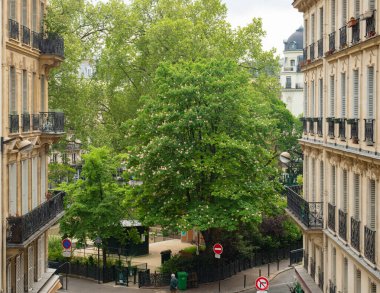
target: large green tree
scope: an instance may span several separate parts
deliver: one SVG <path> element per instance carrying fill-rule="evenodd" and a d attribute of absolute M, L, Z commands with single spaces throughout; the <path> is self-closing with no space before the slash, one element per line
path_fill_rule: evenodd
<path fill-rule="evenodd" d="M 271 128 L 277 123 L 269 115 L 270 103 L 263 97 L 255 94 L 255 87 L 250 80 L 249 74 L 236 61 L 227 59 L 204 59 L 197 62 L 180 62 L 176 64 L 165 63 L 159 66 L 154 82 L 154 94 L 145 97 L 143 101 L 144 105 L 134 121 L 126 125 L 127 138 L 136 143 L 131 149 L 129 160 L 131 167 L 129 171 L 144 182 L 140 189 L 136 189 L 135 208 L 147 224 L 158 224 L 177 230 L 187 230 L 195 227 L 202 232 L 207 244 L 213 243 L 221 231 L 237 230 L 243 222 L 261 222 L 262 213 L 270 210 L 278 199 L 279 186 L 276 182 L 277 171 L 270 152 Z"/>

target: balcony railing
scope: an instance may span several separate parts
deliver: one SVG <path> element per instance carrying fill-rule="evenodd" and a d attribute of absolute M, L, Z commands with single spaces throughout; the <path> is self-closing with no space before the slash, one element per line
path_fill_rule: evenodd
<path fill-rule="evenodd" d="M 309 118 L 309 132 L 312 136 L 314 133 L 314 118 Z"/>
<path fill-rule="evenodd" d="M 306 227 L 311 228 L 316 228 L 318 229 L 323 227 L 323 202 L 308 202 L 303 198 L 299 195 L 302 191 L 302 186 L 292 186 L 288 187 L 285 187 L 286 189 L 288 209 L 293 213 L 295 217 L 303 223 Z"/>
<path fill-rule="evenodd" d="M 368 146 L 369 145 L 373 145 L 374 141 L 374 119 L 365 119 L 365 140 Z"/>
<path fill-rule="evenodd" d="M 329 34 L 329 52 L 332 53 L 335 51 L 335 43 L 336 35 L 335 37 L 336 33 L 334 32 L 333 32 Z"/>
<path fill-rule="evenodd" d="M 339 132 L 339 137 L 341 140 L 345 140 L 346 138 L 346 121 L 345 123 L 346 119 L 345 118 L 341 118 L 338 120 Z"/>
<path fill-rule="evenodd" d="M 359 140 L 359 120 L 357 119 L 349 119 L 348 118 L 347 123 L 351 125 L 351 138 L 354 144 L 358 144 Z"/>
<path fill-rule="evenodd" d="M 315 43 L 312 43 L 310 46 L 310 59 L 312 62 L 315 58 Z"/>
<path fill-rule="evenodd" d="M 305 251 L 304 254 L 304 267 L 307 272 L 308 270 L 309 257 L 308 255 Z"/>
<path fill-rule="evenodd" d="M 21 27 L 22 29 L 22 43 L 28 45 L 30 45 L 30 29 L 27 27 L 22 25 Z"/>
<path fill-rule="evenodd" d="M 21 115 L 22 121 L 22 132 L 29 132 L 30 130 L 30 114 L 26 113 L 24 113 Z"/>
<path fill-rule="evenodd" d="M 312 257 L 311 259 L 310 268 L 310 274 L 313 280 L 315 281 L 315 277 L 316 267 L 315 261 Z"/>
<path fill-rule="evenodd" d="M 19 131 L 19 115 L 17 114 L 13 114 L 9 115 L 9 132 L 12 133 L 18 133 Z"/>
<path fill-rule="evenodd" d="M 335 232 L 335 206 L 330 203 L 328 203 L 328 226 L 331 230 Z"/>
<path fill-rule="evenodd" d="M 347 213 L 339 209 L 339 235 L 343 240 L 347 241 Z"/>
<path fill-rule="evenodd" d="M 65 195 L 65 193 L 61 191 L 56 193 L 53 197 L 39 206 L 34 209 L 30 212 L 22 216 L 18 217 L 11 217 L 7 218 L 8 225 L 7 230 L 7 242 L 10 244 L 21 244 L 27 240 L 31 236 L 37 232 L 43 227 L 48 224 L 51 220 L 55 219 L 64 209 L 64 204 L 63 200 Z"/>
<path fill-rule="evenodd" d="M 352 26 L 352 44 L 355 44 L 359 42 L 360 40 L 360 22 L 361 21 L 357 20 L 356 24 Z"/>
<path fill-rule="evenodd" d="M 322 272 L 320 268 L 318 268 L 318 284 L 319 288 L 323 291 L 324 279 L 324 275 L 323 270 Z"/>
<path fill-rule="evenodd" d="M 375 239 L 376 231 L 374 231 L 366 226 L 364 228 L 364 254 L 367 259 L 373 263 L 375 263 Z"/>
<path fill-rule="evenodd" d="M 335 136 L 335 129 L 334 118 L 332 117 L 326 119 L 328 123 L 328 135 L 330 138 L 334 138 Z"/>
<path fill-rule="evenodd" d="M 320 137 L 321 136 L 323 135 L 323 118 L 321 117 L 319 117 L 317 121 L 317 133 Z"/>
<path fill-rule="evenodd" d="M 10 19 L 9 20 L 8 24 L 9 26 L 9 38 L 17 40 L 19 40 L 19 24 L 16 20 Z"/>
<path fill-rule="evenodd" d="M 302 121 L 303 127 L 303 133 L 306 134 L 307 134 L 307 118 L 303 117 L 299 119 L 301 120 L 299 121 Z"/>
<path fill-rule="evenodd" d="M 356 249 L 358 251 L 360 251 L 360 221 L 355 220 L 352 216 L 351 219 L 351 243 L 352 247 Z"/>
<path fill-rule="evenodd" d="M 39 127 L 41 132 L 46 133 L 63 133 L 64 131 L 64 113 L 60 112 L 40 112 L 40 116 Z"/>
<path fill-rule="evenodd" d="M 329 293 L 336 293 L 336 286 L 330 279 L 329 284 Z"/>
<path fill-rule="evenodd" d="M 35 49 L 39 49 L 40 47 L 41 38 L 41 34 L 36 32 L 32 31 L 32 47 Z"/>
<path fill-rule="evenodd" d="M 32 130 L 34 131 L 38 131 L 40 128 L 40 115 L 38 114 L 32 114 Z"/>
<path fill-rule="evenodd" d="M 303 60 L 306 61 L 307 59 L 307 48 L 306 46 L 303 50 Z"/>
<path fill-rule="evenodd" d="M 366 19 L 366 37 L 368 38 L 376 35 L 375 17 L 373 12 L 372 16 Z"/>
<path fill-rule="evenodd" d="M 318 40 L 318 56 L 319 58 L 323 57 L 323 39 L 319 39 L 321 40 Z"/>
<path fill-rule="evenodd" d="M 347 46 L 347 27 L 346 25 L 342 27 L 339 30 L 339 45 L 341 49 Z"/>
<path fill-rule="evenodd" d="M 41 52 L 41 54 L 56 55 L 63 58 L 64 56 L 64 39 L 55 34 L 51 34 L 47 36 L 47 38 L 40 39 L 40 44 L 39 48 Z"/>

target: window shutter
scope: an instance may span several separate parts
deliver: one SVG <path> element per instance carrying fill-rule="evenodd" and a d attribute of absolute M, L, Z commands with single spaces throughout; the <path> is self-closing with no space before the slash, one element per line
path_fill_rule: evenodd
<path fill-rule="evenodd" d="M 311 16 L 311 43 L 314 43 L 315 39 L 315 17 L 313 13 Z"/>
<path fill-rule="evenodd" d="M 37 183 L 38 185 L 37 177 L 38 173 L 37 164 L 37 157 L 33 157 L 32 160 L 32 209 L 33 209 L 38 206 L 37 193 L 38 195 L 37 188 Z"/>
<path fill-rule="evenodd" d="M 368 223 L 368 227 L 372 229 L 372 230 L 376 230 L 376 205 L 375 207 L 376 201 L 376 193 L 375 195 L 376 189 L 376 185 L 375 180 L 370 180 L 370 184 L 369 201 L 369 210 L 368 214 L 369 216 Z"/>
<path fill-rule="evenodd" d="M 29 192 L 28 187 L 29 183 L 28 172 L 28 160 L 23 160 L 22 162 L 21 160 L 22 174 L 22 178 L 21 176 L 22 183 L 21 188 L 22 186 L 22 205 L 21 203 L 22 211 L 22 215 L 25 215 L 28 211 L 28 196 Z"/>
<path fill-rule="evenodd" d="M 341 110 L 341 118 L 345 118 L 346 116 L 346 75 L 347 74 L 343 73 L 341 75 L 341 103 L 342 101 Z"/>
<path fill-rule="evenodd" d="M 37 32 L 37 0 L 33 0 L 32 5 L 32 30 L 35 32 Z"/>
<path fill-rule="evenodd" d="M 348 205 L 347 206 L 348 194 L 348 174 L 347 170 L 343 170 L 343 198 L 342 205 L 343 211 L 347 213 L 347 209 Z"/>
<path fill-rule="evenodd" d="M 336 251 L 335 246 L 332 251 L 332 279 L 335 284 L 336 282 Z"/>
<path fill-rule="evenodd" d="M 368 67 L 367 85 L 368 85 L 367 90 L 368 102 L 367 101 L 368 110 L 367 108 L 368 114 L 368 118 L 373 119 L 374 117 L 374 67 Z"/>
<path fill-rule="evenodd" d="M 312 202 L 316 202 L 315 185 L 316 181 L 314 180 L 315 176 L 315 159 L 312 159 L 312 177 L 311 175 L 312 181 Z"/>
<path fill-rule="evenodd" d="M 8 4 L 9 6 L 9 18 L 15 20 L 16 20 L 16 0 L 9 0 Z"/>
<path fill-rule="evenodd" d="M 314 81 L 311 81 L 311 100 L 310 104 L 311 102 L 310 109 L 310 117 L 314 117 L 315 113 L 314 109 L 315 105 L 315 86 Z"/>
<path fill-rule="evenodd" d="M 22 25 L 27 26 L 28 26 L 27 19 L 27 0 L 22 0 Z"/>
<path fill-rule="evenodd" d="M 355 220 L 359 221 L 360 219 L 360 175 L 358 174 L 354 174 L 354 216 Z"/>
<path fill-rule="evenodd" d="M 28 75 L 26 70 L 23 70 L 23 113 L 27 113 L 29 112 L 28 109 L 28 79 L 27 81 Z"/>
<path fill-rule="evenodd" d="M 40 96 L 40 104 L 41 102 L 40 108 L 41 112 L 44 112 L 46 110 L 45 107 L 46 106 L 45 103 L 45 76 L 43 75 L 42 74 L 40 79 L 41 81 L 41 86 L 40 84 L 41 89 Z"/>
<path fill-rule="evenodd" d="M 14 67 L 10 67 L 9 76 L 9 109 L 10 113 L 14 113 L 17 111 L 16 96 L 16 74 L 15 69 Z"/>
<path fill-rule="evenodd" d="M 359 72 L 358 70 L 354 70 L 353 73 L 353 118 L 359 118 Z"/>
<path fill-rule="evenodd" d="M 342 0 L 342 26 L 345 26 L 347 22 L 347 0 Z"/>
<path fill-rule="evenodd" d="M 319 117 L 322 118 L 323 118 L 323 79 L 319 79 Z"/>
<path fill-rule="evenodd" d="M 9 172 L 9 214 L 11 216 L 15 216 L 17 212 L 17 167 L 16 163 L 11 163 L 8 168 Z"/>
<path fill-rule="evenodd" d="M 323 15 L 323 8 L 322 6 L 319 10 L 320 14 L 318 15 L 320 16 L 319 23 L 320 24 L 319 27 L 319 39 L 322 39 L 323 37 L 323 23 L 324 25 L 323 20 L 324 22 Z"/>
<path fill-rule="evenodd" d="M 28 289 L 31 290 L 33 289 L 34 277 L 34 251 L 33 246 L 29 246 L 28 249 Z"/>
<path fill-rule="evenodd" d="M 319 201 L 322 202 L 323 202 L 324 186 L 324 164 L 322 160 L 320 163 L 320 197 Z"/>
<path fill-rule="evenodd" d="M 332 191 L 332 204 L 335 205 L 336 205 L 336 167 L 334 166 L 332 166 L 332 187 L 331 185 Z"/>
<path fill-rule="evenodd" d="M 32 86 L 31 97 L 32 95 L 31 100 L 31 113 L 35 114 L 35 110 L 36 104 L 35 106 L 36 100 L 35 96 L 36 86 L 36 73 L 34 72 L 32 76 Z"/>
<path fill-rule="evenodd" d="M 330 117 L 335 117 L 335 83 L 334 76 L 330 76 Z"/>
<path fill-rule="evenodd" d="M 373 10 L 371 11 L 375 10 L 375 0 L 369 0 L 369 10 Z"/>
<path fill-rule="evenodd" d="M 360 14 L 360 0 L 355 0 L 354 11 L 356 19 L 357 18 L 359 18 Z"/>
<path fill-rule="evenodd" d="M 343 273 L 344 271 L 343 279 L 344 283 L 343 286 L 343 292 L 348 292 L 348 262 L 347 258 L 344 258 L 344 262 Z"/>
<path fill-rule="evenodd" d="M 334 32 L 335 30 L 335 26 L 336 26 L 335 22 L 336 16 L 335 4 L 335 0 L 331 0 L 331 32 Z"/>
<path fill-rule="evenodd" d="M 371 293 L 376 293 L 377 291 L 377 287 L 375 283 L 371 282 L 370 285 L 370 287 Z"/>
<path fill-rule="evenodd" d="M 308 117 L 308 88 L 307 83 L 305 83 L 304 90 L 304 117 Z"/>
<path fill-rule="evenodd" d="M 361 293 L 361 271 L 357 269 L 356 272 L 356 291 L 354 292 L 358 293 Z"/>

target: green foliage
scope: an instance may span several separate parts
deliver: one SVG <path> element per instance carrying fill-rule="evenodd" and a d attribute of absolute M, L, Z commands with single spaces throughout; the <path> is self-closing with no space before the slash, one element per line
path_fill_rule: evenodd
<path fill-rule="evenodd" d="M 189 246 L 191 247 L 187 247 L 181 250 L 184 251 L 186 253 L 195 255 L 197 250 L 197 247 L 195 246 Z M 205 251 L 205 247 L 204 245 L 200 245 L 199 248 L 199 250 L 200 252 Z"/>
<path fill-rule="evenodd" d="M 62 246 L 62 242 L 61 244 L 62 239 L 60 237 L 56 236 L 49 236 L 48 241 L 48 257 L 49 261 L 57 261 L 61 262 L 65 260 L 65 257 L 63 257 L 62 252 L 63 251 Z"/>
<path fill-rule="evenodd" d="M 302 175 L 298 175 L 297 178 L 297 184 L 302 186 L 303 184 L 303 176 Z"/>
<path fill-rule="evenodd" d="M 74 174 L 76 173 L 75 169 L 71 167 L 67 164 L 52 162 L 54 163 L 49 163 L 48 168 L 49 176 L 48 174 L 49 182 L 49 183 L 55 185 L 59 183 L 64 181 L 67 182 L 72 182 L 73 180 Z"/>

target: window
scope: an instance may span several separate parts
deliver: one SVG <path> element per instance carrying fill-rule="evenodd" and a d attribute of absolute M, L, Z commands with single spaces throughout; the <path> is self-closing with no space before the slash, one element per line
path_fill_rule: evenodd
<path fill-rule="evenodd" d="M 344 258 L 343 269 L 344 274 L 343 275 L 343 293 L 347 293 L 348 291 L 348 262 L 347 258 Z"/>
<path fill-rule="evenodd" d="M 335 30 L 335 25 L 336 25 L 335 23 L 336 13 L 335 6 L 336 8 L 335 1 L 336 0 L 331 0 L 331 32 L 334 32 Z"/>
<path fill-rule="evenodd" d="M 17 112 L 17 108 L 16 91 L 16 74 L 15 67 L 10 67 L 9 74 L 9 110 L 10 114 L 13 114 Z"/>
<path fill-rule="evenodd" d="M 370 288 L 370 293 L 376 293 L 377 291 L 377 287 L 375 283 L 370 280 L 368 281 L 370 281 L 370 285 L 369 290 Z"/>
<path fill-rule="evenodd" d="M 323 201 L 324 187 L 324 164 L 322 160 L 320 163 L 320 197 L 319 201 L 321 202 Z"/>
<path fill-rule="evenodd" d="M 315 32 L 315 17 L 313 13 L 311 16 L 311 43 L 313 43 L 315 39 L 314 30 Z"/>
<path fill-rule="evenodd" d="M 370 180 L 369 186 L 368 203 L 368 212 L 367 227 L 375 231 L 376 229 L 376 184 L 375 180 Z"/>
<path fill-rule="evenodd" d="M 40 178 L 41 188 L 41 194 L 40 203 L 45 202 L 46 198 L 46 158 L 45 154 L 41 154 L 40 163 L 41 164 L 40 168 L 40 172 L 41 180 Z"/>
<path fill-rule="evenodd" d="M 36 74 L 37 73 L 33 72 L 32 79 L 32 87 L 31 96 L 32 94 L 31 101 L 31 111 L 34 115 L 35 114 L 36 108 L 35 92 L 36 90 Z"/>
<path fill-rule="evenodd" d="M 304 106 L 304 117 L 307 117 L 308 115 L 308 88 L 307 83 L 305 83 L 304 88 L 304 104 L 303 102 Z"/>
<path fill-rule="evenodd" d="M 320 17 L 319 22 L 319 39 L 322 39 L 323 37 L 323 24 L 324 26 L 323 20 L 324 22 L 323 17 L 323 8 L 322 6 L 319 10 L 319 17 L 320 15 L 319 19 Z"/>
<path fill-rule="evenodd" d="M 335 117 L 335 83 L 334 76 L 330 76 L 330 117 Z"/>
<path fill-rule="evenodd" d="M 8 0 L 9 14 L 9 19 L 16 20 L 16 0 Z"/>
<path fill-rule="evenodd" d="M 358 221 L 360 220 L 360 175 L 358 174 L 354 174 L 354 219 Z"/>
<path fill-rule="evenodd" d="M 72 153 L 72 159 L 71 157 L 72 164 L 75 164 L 76 162 L 76 154 L 74 153 Z"/>
<path fill-rule="evenodd" d="M 40 7 L 40 32 L 42 33 L 44 30 L 44 3 L 41 2 Z"/>
<path fill-rule="evenodd" d="M 28 213 L 28 201 L 29 187 L 28 189 L 29 183 L 29 178 L 28 174 L 29 168 L 28 160 L 24 160 L 22 161 L 21 162 L 21 166 L 22 172 L 21 176 L 22 186 L 21 184 L 22 193 L 21 191 L 22 196 L 22 200 L 21 204 L 22 210 L 22 215 L 26 215 L 24 214 Z"/>
<path fill-rule="evenodd" d="M 28 290 L 32 290 L 33 289 L 34 277 L 34 250 L 32 245 L 31 244 L 28 248 L 28 262 L 27 266 L 28 270 Z"/>
<path fill-rule="evenodd" d="M 288 76 L 286 78 L 286 88 L 291 88 L 291 78 L 292 77 Z"/>
<path fill-rule="evenodd" d="M 342 19 L 342 24 L 340 25 L 345 26 L 347 22 L 347 0 L 342 0 L 342 15 L 341 13 Z"/>
<path fill-rule="evenodd" d="M 346 116 L 346 106 L 347 108 L 346 101 L 346 75 L 345 73 L 341 73 L 341 118 L 345 118 Z"/>
<path fill-rule="evenodd" d="M 57 154 L 53 154 L 52 157 L 52 161 L 53 163 L 57 162 L 57 157 L 58 155 Z"/>
<path fill-rule="evenodd" d="M 28 113 L 28 74 L 26 70 L 23 70 L 22 81 L 23 90 L 22 95 L 23 109 L 23 113 Z"/>
<path fill-rule="evenodd" d="M 27 0 L 22 0 L 22 25 L 27 26 L 28 26 L 27 17 L 27 12 L 28 14 L 27 7 Z"/>
<path fill-rule="evenodd" d="M 290 64 L 291 66 L 295 66 L 295 60 L 290 60 Z"/>
<path fill-rule="evenodd" d="M 356 269 L 355 274 L 355 293 L 361 293 L 361 271 L 358 269 Z"/>
<path fill-rule="evenodd" d="M 323 118 L 323 79 L 319 79 L 319 117 Z"/>
<path fill-rule="evenodd" d="M 348 174 L 347 170 L 343 170 L 343 185 L 342 192 L 343 190 L 342 197 L 342 210 L 346 213 L 347 213 L 348 203 L 347 204 L 348 196 Z"/>
<path fill-rule="evenodd" d="M 354 14 L 356 18 L 359 18 L 360 14 L 360 0 L 354 0 Z"/>
<path fill-rule="evenodd" d="M 368 96 L 367 105 L 367 118 L 373 119 L 374 117 L 374 110 L 373 112 L 374 106 L 374 67 L 368 67 L 367 78 L 367 98 Z"/>
<path fill-rule="evenodd" d="M 316 195 L 315 186 L 316 180 L 314 180 L 316 174 L 315 173 L 315 160 L 313 157 L 312 162 L 312 167 L 311 165 L 312 169 L 311 171 L 312 175 L 312 202 L 316 202 Z"/>
<path fill-rule="evenodd" d="M 332 279 L 332 280 L 335 285 L 336 282 L 336 250 L 334 247 L 332 250 L 332 277 L 331 275 Z"/>
<path fill-rule="evenodd" d="M 304 174 L 305 172 L 304 176 L 305 176 L 304 180 L 304 184 L 305 194 L 304 192 L 306 199 L 309 195 L 308 189 L 309 177 L 308 179 L 309 169 L 308 171 L 309 166 L 308 161 L 309 163 L 309 157 L 305 156 L 304 159 Z"/>
<path fill-rule="evenodd" d="M 17 164 L 15 163 L 11 163 L 13 164 L 9 164 L 8 169 L 9 179 L 8 177 L 9 183 L 9 215 L 11 216 L 15 216 L 17 212 Z"/>
<path fill-rule="evenodd" d="M 41 80 L 41 85 L 40 85 L 41 90 L 40 95 L 40 108 L 41 112 L 44 112 L 45 110 L 45 105 L 46 107 L 45 102 L 45 76 L 43 75 L 41 75 L 40 82 Z"/>
<path fill-rule="evenodd" d="M 314 81 L 311 81 L 311 100 L 310 105 L 311 103 L 310 108 L 311 108 L 310 111 L 310 117 L 314 117 L 315 113 L 314 109 L 315 105 L 315 86 Z"/>
<path fill-rule="evenodd" d="M 359 72 L 358 70 L 354 70 L 353 73 L 353 114 L 353 118 L 359 118 Z"/>
<path fill-rule="evenodd" d="M 331 182 L 331 197 L 332 195 L 331 201 L 332 205 L 336 206 L 336 166 L 332 166 L 331 171 L 332 171 Z"/>
<path fill-rule="evenodd" d="M 38 204 L 38 196 L 37 198 L 38 191 L 37 193 L 38 179 L 38 159 L 37 157 L 33 157 L 32 160 L 32 175 L 31 173 L 32 179 L 32 187 L 31 185 L 32 191 L 32 209 L 34 209 Z"/>
<path fill-rule="evenodd" d="M 370 11 L 371 9 L 372 11 L 375 10 L 375 0 L 369 0 L 368 6 Z"/>
<path fill-rule="evenodd" d="M 24 256 L 23 254 L 16 256 L 16 293 L 23 293 L 24 291 Z"/>
<path fill-rule="evenodd" d="M 37 0 L 32 0 L 32 30 L 35 32 L 37 32 Z"/>
<path fill-rule="evenodd" d="M 308 20 L 305 20 L 304 23 L 304 28 L 305 26 L 304 33 L 304 47 L 306 47 L 308 43 Z"/>

